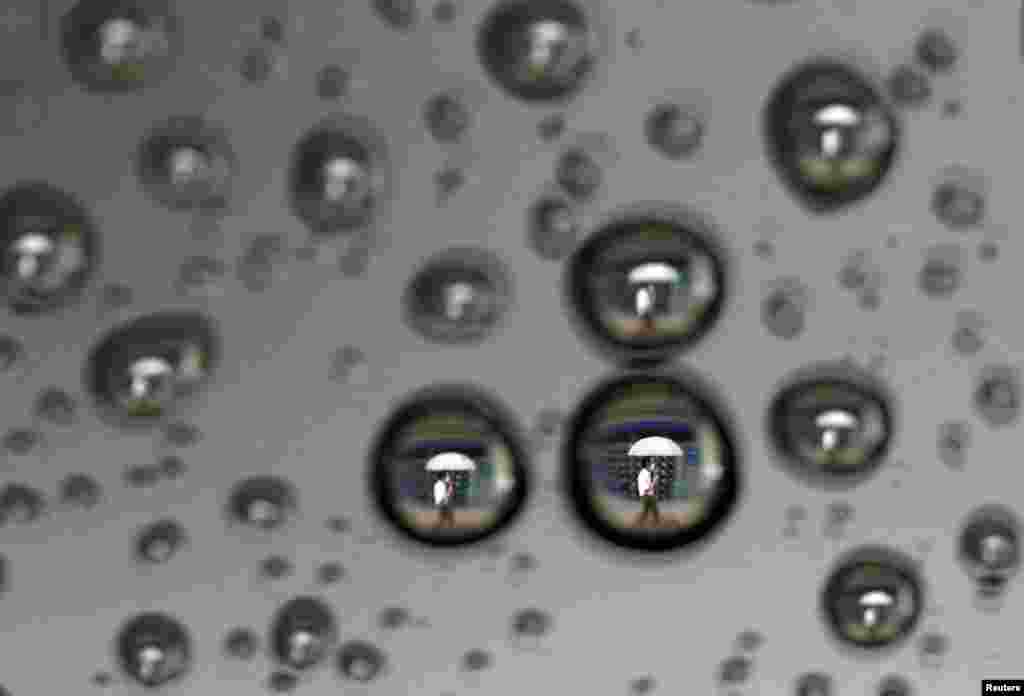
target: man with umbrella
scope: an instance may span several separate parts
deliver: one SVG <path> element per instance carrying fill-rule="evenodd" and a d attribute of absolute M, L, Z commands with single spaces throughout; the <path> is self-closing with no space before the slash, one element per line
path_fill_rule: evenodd
<path fill-rule="evenodd" d="M 455 527 L 454 505 L 455 493 L 455 487 L 454 472 L 470 472 L 476 469 L 474 462 L 466 455 L 456 452 L 443 452 L 430 458 L 426 465 L 426 471 L 439 474 L 433 486 L 433 501 L 439 512 L 438 527 Z"/>
<path fill-rule="evenodd" d="M 660 436 L 644 437 L 632 445 L 628 451 L 628 456 L 642 463 L 637 476 L 637 492 L 643 504 L 643 509 L 636 522 L 636 526 L 642 526 L 652 519 L 654 527 L 660 524 L 660 513 L 657 506 L 658 463 L 673 464 L 676 458 L 683 455 L 682 448 L 671 439 Z"/>
<path fill-rule="evenodd" d="M 682 281 L 681 274 L 669 264 L 657 262 L 638 265 L 629 273 L 628 282 L 635 290 L 635 311 L 639 322 L 634 331 L 638 335 L 653 335 L 657 330 L 657 316 L 665 310 L 671 288 Z"/>

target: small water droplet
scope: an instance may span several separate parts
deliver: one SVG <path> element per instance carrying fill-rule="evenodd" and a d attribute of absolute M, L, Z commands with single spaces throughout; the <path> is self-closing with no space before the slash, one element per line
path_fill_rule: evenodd
<path fill-rule="evenodd" d="M 157 466 L 160 473 L 165 479 L 172 480 L 181 478 L 188 469 L 182 458 L 176 455 L 168 455 L 160 458 Z"/>
<path fill-rule="evenodd" d="M 226 655 L 232 658 L 244 660 L 249 660 L 254 656 L 259 647 L 259 638 L 253 630 L 241 627 L 237 627 L 229 631 L 224 640 L 224 650 Z"/>
<path fill-rule="evenodd" d="M 260 33 L 262 38 L 266 41 L 274 43 L 279 43 L 284 40 L 285 30 L 284 22 L 280 18 L 271 16 L 263 17 L 260 23 Z"/>
<path fill-rule="evenodd" d="M 283 665 L 296 670 L 305 670 L 320 664 L 325 658 L 337 639 L 337 625 L 332 609 L 321 600 L 311 597 L 297 597 L 286 602 L 276 613 L 271 624 L 272 646 L 274 657 Z"/>
<path fill-rule="evenodd" d="M 937 667 L 941 665 L 950 648 L 950 640 L 948 636 L 940 633 L 929 632 L 922 636 L 919 643 L 919 647 L 920 657 L 923 665 L 927 667 Z"/>
<path fill-rule="evenodd" d="M 580 235 L 580 227 L 576 215 L 568 201 L 557 197 L 543 197 L 531 206 L 528 213 L 528 245 L 542 259 L 553 261 L 561 260 L 570 254 L 575 247 Z"/>
<path fill-rule="evenodd" d="M 0 373 L 10 371 L 22 358 L 25 352 L 22 343 L 17 339 L 8 335 L 0 335 Z"/>
<path fill-rule="evenodd" d="M 393 29 L 405 31 L 413 28 L 418 19 L 418 14 L 415 0 L 373 0 L 373 7 L 378 17 Z"/>
<path fill-rule="evenodd" d="M 493 662 L 493 657 L 490 652 L 482 649 L 473 649 L 466 652 L 463 657 L 461 663 L 462 670 L 473 672 L 481 671 L 490 668 Z"/>
<path fill-rule="evenodd" d="M 332 353 L 330 361 L 330 373 L 329 378 L 335 382 L 346 382 L 351 375 L 354 369 L 365 362 L 366 358 L 364 351 L 357 347 L 353 346 L 344 346 L 337 349 Z"/>
<path fill-rule="evenodd" d="M 943 245 L 934 247 L 927 252 L 925 261 L 919 273 L 918 282 L 919 287 L 924 294 L 933 299 L 943 299 L 951 297 L 961 286 L 963 281 L 963 251 L 957 247 Z"/>
<path fill-rule="evenodd" d="M 629 685 L 630 693 L 635 696 L 645 696 L 652 693 L 656 686 L 656 681 L 651 675 L 632 679 Z"/>
<path fill-rule="evenodd" d="M 240 73 L 245 81 L 252 84 L 261 84 L 269 78 L 274 69 L 274 58 L 270 50 L 261 46 L 257 46 L 250 49 L 245 53 L 240 65 Z"/>
<path fill-rule="evenodd" d="M 939 29 L 930 29 L 921 33 L 915 44 L 915 54 L 919 62 L 933 72 L 947 72 L 953 68 L 958 58 L 958 50 L 954 41 L 947 33 Z"/>
<path fill-rule="evenodd" d="M 100 502 L 102 494 L 101 486 L 92 476 L 85 474 L 70 474 L 59 483 L 59 493 L 62 503 L 76 507 L 85 508 L 91 508 Z"/>
<path fill-rule="evenodd" d="M 764 644 L 764 636 L 758 631 L 752 629 L 748 629 L 740 633 L 737 637 L 737 645 L 742 652 L 753 652 L 759 649 Z"/>
<path fill-rule="evenodd" d="M 157 466 L 141 465 L 131 465 L 125 469 L 123 476 L 125 484 L 129 487 L 136 488 L 145 488 L 153 486 L 159 481 L 161 473 Z"/>
<path fill-rule="evenodd" d="M 976 383 L 973 400 L 975 409 L 979 417 L 991 428 L 1007 427 L 1015 422 L 1019 415 L 1021 395 L 1021 384 L 1017 370 L 1009 366 L 998 365 L 985 368 Z"/>
<path fill-rule="evenodd" d="M 827 674 L 819 672 L 809 672 L 801 675 L 796 679 L 794 692 L 794 696 L 834 696 L 834 683 L 832 677 Z"/>
<path fill-rule="evenodd" d="M 387 665 L 387 658 L 384 652 L 374 644 L 361 640 L 353 640 L 347 642 L 340 647 L 337 656 L 336 665 L 341 678 L 362 682 L 371 682 L 383 673 Z"/>
<path fill-rule="evenodd" d="M 285 557 L 278 555 L 273 555 L 264 559 L 260 565 L 260 570 L 263 576 L 268 579 L 275 580 L 281 579 L 291 574 L 293 568 L 291 562 Z"/>
<path fill-rule="evenodd" d="M 773 242 L 769 240 L 762 240 L 755 241 L 754 248 L 754 252 L 756 256 L 762 259 L 772 259 L 775 255 L 775 246 Z"/>
<path fill-rule="evenodd" d="M 950 421 L 940 425 L 938 431 L 938 450 L 940 461 L 950 468 L 959 469 L 965 465 L 967 449 L 970 443 L 970 428 L 968 423 L 964 421 Z"/>
<path fill-rule="evenodd" d="M 41 445 L 43 440 L 42 435 L 38 430 L 27 428 L 13 428 L 4 435 L 2 443 L 5 450 L 11 454 L 22 456 L 28 454 Z"/>
<path fill-rule="evenodd" d="M 732 685 L 738 684 L 746 682 L 750 678 L 753 668 L 753 664 L 749 657 L 741 656 L 734 656 L 726 659 L 720 664 L 718 672 L 718 679 L 721 684 Z"/>
<path fill-rule="evenodd" d="M 155 564 L 166 563 L 184 547 L 187 542 L 187 535 L 183 527 L 176 520 L 164 519 L 146 526 L 137 535 L 135 543 L 135 553 L 138 560 L 148 563 Z"/>
<path fill-rule="evenodd" d="M 537 131 L 539 136 L 542 141 L 549 142 L 558 138 L 565 132 L 566 126 L 566 120 L 564 115 L 560 113 L 545 116 L 538 124 Z"/>
<path fill-rule="evenodd" d="M 761 315 L 763 326 L 775 337 L 785 340 L 795 339 L 805 330 L 806 314 L 809 302 L 809 293 L 807 288 L 801 281 L 794 279 L 786 279 L 776 284 L 776 288 L 769 292 L 762 302 Z"/>
<path fill-rule="evenodd" d="M 943 118 L 956 118 L 963 114 L 963 102 L 958 99 L 950 99 L 943 102 L 942 113 Z"/>
<path fill-rule="evenodd" d="M 319 98 L 326 100 L 338 99 L 347 93 L 351 78 L 347 70 L 338 65 L 326 65 L 319 70 L 316 77 L 316 93 Z"/>
<path fill-rule="evenodd" d="M 288 672 L 281 670 L 277 670 L 270 674 L 267 681 L 267 689 L 274 693 L 290 693 L 296 689 L 298 685 L 298 678 L 294 675 Z"/>
<path fill-rule="evenodd" d="M 459 95 L 453 92 L 443 92 L 430 97 L 424 106 L 423 117 L 427 130 L 438 143 L 450 144 L 459 141 L 471 126 L 472 117 L 468 108 Z"/>
<path fill-rule="evenodd" d="M 387 630 L 395 630 L 407 626 L 411 619 L 411 614 L 408 609 L 401 607 L 389 607 L 380 611 L 378 615 L 378 626 Z"/>
<path fill-rule="evenodd" d="M 887 79 L 888 92 L 894 103 L 900 106 L 914 108 L 923 106 L 931 99 L 932 89 L 929 77 L 916 67 L 909 65 L 900 65 L 891 72 Z"/>
<path fill-rule="evenodd" d="M 826 509 L 825 522 L 825 535 L 834 538 L 842 536 L 847 525 L 852 521 L 854 514 L 854 509 L 852 505 L 845 501 L 836 501 L 829 504 Z"/>
<path fill-rule="evenodd" d="M 980 351 L 984 344 L 984 339 L 982 335 L 980 326 L 974 326 L 965 324 L 957 327 L 954 331 L 951 339 L 954 350 L 959 354 L 965 356 L 973 355 Z"/>
<path fill-rule="evenodd" d="M 551 630 L 552 624 L 552 619 L 549 613 L 542 610 L 534 608 L 527 608 L 519 611 L 514 614 L 512 618 L 512 630 L 514 635 L 521 637 L 540 637 L 545 635 Z"/>
<path fill-rule="evenodd" d="M 268 531 L 279 528 L 293 516 L 297 508 L 297 494 L 292 485 L 283 479 L 269 476 L 258 476 L 245 479 L 236 484 L 229 496 L 227 505 L 229 517 L 233 522 Z"/>
<path fill-rule="evenodd" d="M 438 204 L 442 204 L 456 192 L 465 182 L 465 175 L 459 167 L 446 166 L 434 174 L 436 194 Z"/>
<path fill-rule="evenodd" d="M 667 159 L 676 160 L 692 157 L 700 147 L 705 136 L 706 127 L 703 119 L 697 112 L 676 104 L 662 104 L 655 107 L 646 118 L 645 133 L 648 144 Z"/>
<path fill-rule="evenodd" d="M 100 302 L 103 308 L 107 310 L 114 310 L 123 308 L 131 304 L 134 299 L 134 292 L 131 287 L 118 283 L 109 283 L 104 285 L 101 291 Z"/>
<path fill-rule="evenodd" d="M 336 583 L 345 577 L 345 570 L 343 564 L 336 562 L 326 562 L 319 565 L 316 571 L 316 578 L 318 583 L 322 585 L 328 585 Z"/>
<path fill-rule="evenodd" d="M 960 181 L 948 181 L 938 185 L 933 192 L 931 203 L 931 209 L 937 219 L 951 229 L 963 230 L 980 225 L 986 213 L 986 203 L 984 193 L 976 187 Z"/>
<path fill-rule="evenodd" d="M 433 14 L 433 18 L 435 22 L 442 24 L 448 24 L 454 21 L 457 15 L 457 4 L 452 0 L 440 0 L 434 5 Z"/>
<path fill-rule="evenodd" d="M 284 241 L 280 235 L 274 234 L 260 234 L 250 240 L 236 267 L 236 275 L 249 292 L 261 292 L 267 289 L 273 282 L 275 269 L 278 263 L 284 260 L 286 253 Z"/>
<path fill-rule="evenodd" d="M 879 682 L 878 689 L 878 696 L 911 696 L 913 692 L 909 682 L 906 678 L 896 675 L 888 675 Z"/>
<path fill-rule="evenodd" d="M 108 672 L 104 671 L 100 671 L 93 674 L 91 681 L 93 685 L 103 688 L 110 686 L 113 682 L 113 676 Z"/>
<path fill-rule="evenodd" d="M 163 428 L 163 439 L 165 444 L 172 447 L 183 448 L 190 447 L 198 443 L 202 438 L 202 431 L 195 425 L 182 421 L 174 421 Z"/>
<path fill-rule="evenodd" d="M 526 573 L 531 572 L 537 569 L 539 564 L 535 556 L 528 552 L 519 552 L 512 555 L 509 560 L 509 566 L 511 571 L 515 573 Z"/>
<path fill-rule="evenodd" d="M 10 523 L 25 524 L 30 524 L 40 519 L 45 511 L 46 501 L 42 492 L 28 485 L 16 483 L 9 483 L 0 492 L 0 526 Z"/>
<path fill-rule="evenodd" d="M 982 242 L 978 247 L 978 258 L 984 262 L 991 262 L 996 260 L 999 255 L 999 245 L 995 242 Z"/>
<path fill-rule="evenodd" d="M 594 197 L 603 182 L 603 172 L 596 159 L 591 154 L 581 147 L 571 147 L 562 154 L 557 162 L 555 176 L 560 187 L 570 196 L 577 201 L 582 202 L 587 201 Z"/>
<path fill-rule="evenodd" d="M 332 533 L 343 534 L 351 531 L 352 526 L 350 521 L 347 517 L 341 516 L 332 516 L 326 520 L 325 524 Z"/>

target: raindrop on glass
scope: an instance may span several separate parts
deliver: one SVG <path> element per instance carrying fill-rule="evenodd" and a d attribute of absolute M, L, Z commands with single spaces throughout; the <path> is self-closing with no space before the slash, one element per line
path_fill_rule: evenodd
<path fill-rule="evenodd" d="M 283 556 L 277 555 L 272 555 L 262 560 L 260 566 L 260 572 L 266 578 L 272 580 L 279 580 L 291 574 L 293 569 L 292 562 Z"/>
<path fill-rule="evenodd" d="M 961 529 L 957 544 L 957 554 L 961 565 L 971 579 L 976 583 L 979 594 L 991 596 L 1002 594 L 1009 580 L 1018 573 L 1021 563 L 1021 526 L 1018 516 L 1009 507 L 999 504 L 985 504 L 970 512 Z"/>
<path fill-rule="evenodd" d="M 915 54 L 919 62 L 933 72 L 947 72 L 953 68 L 958 58 L 958 49 L 952 38 L 944 30 L 930 29 L 923 32 L 918 38 L 915 45 Z"/>
<path fill-rule="evenodd" d="M 792 340 L 802 334 L 805 328 L 809 299 L 809 293 L 806 285 L 794 279 L 786 279 L 768 293 L 762 301 L 761 312 L 762 323 L 769 333 L 778 338 L 785 340 Z"/>
<path fill-rule="evenodd" d="M 67 426 L 75 422 L 77 411 L 77 400 L 67 392 L 59 388 L 49 387 L 39 393 L 36 398 L 33 409 L 37 417 L 46 422 L 54 425 Z"/>
<path fill-rule="evenodd" d="M 718 679 L 720 683 L 730 685 L 740 684 L 745 682 L 750 678 L 753 668 L 753 664 L 749 657 L 741 656 L 734 656 L 724 660 L 719 666 L 718 673 Z"/>
<path fill-rule="evenodd" d="M 893 69 L 887 79 L 887 86 L 889 94 L 893 102 L 901 107 L 916 108 L 924 106 L 931 98 L 932 90 L 929 77 L 916 67 L 909 65 L 900 65 Z"/>
<path fill-rule="evenodd" d="M 353 640 L 345 643 L 339 648 L 336 658 L 336 666 L 340 675 L 343 679 L 366 683 L 373 681 L 381 675 L 387 666 L 387 659 L 385 653 L 375 645 L 366 641 L 358 640 Z"/>
<path fill-rule="evenodd" d="M 232 184 L 238 169 L 237 159 L 226 132 L 222 127 L 197 116 L 176 116 L 157 123 L 143 138 L 136 153 L 136 173 L 143 188 L 155 203 L 171 210 L 201 210 L 217 212 L 225 208 L 230 197 Z"/>
<path fill-rule="evenodd" d="M 657 106 L 649 113 L 645 122 L 645 135 L 649 145 L 664 156 L 673 160 L 679 160 L 693 156 L 702 144 L 706 129 L 703 118 L 695 112 L 675 104 L 662 104 Z"/>
<path fill-rule="evenodd" d="M 100 502 L 102 495 L 102 490 L 98 480 L 87 474 L 70 474 L 60 481 L 59 488 L 59 496 L 62 503 L 79 508 L 92 508 Z"/>
<path fill-rule="evenodd" d="M 378 614 L 377 620 L 378 626 L 386 630 L 396 630 L 404 627 L 408 625 L 412 618 L 409 610 L 403 607 L 389 607 L 381 610 Z"/>
<path fill-rule="evenodd" d="M 977 415 L 991 428 L 1000 428 L 1014 424 L 1019 417 L 1021 394 L 1021 384 L 1018 372 L 1015 368 L 1004 365 L 992 365 L 983 369 L 977 380 L 974 388 L 973 403 Z"/>
<path fill-rule="evenodd" d="M 412 29 L 418 20 L 418 13 L 415 0 L 371 0 L 373 9 L 381 20 L 394 29 L 404 31 Z"/>
<path fill-rule="evenodd" d="M 311 597 L 299 597 L 288 601 L 277 610 L 271 622 L 271 647 L 275 658 L 284 666 L 297 670 L 305 670 L 321 663 L 325 658 L 337 639 L 337 626 L 333 611 L 321 600 Z"/>
<path fill-rule="evenodd" d="M 915 562 L 905 555 L 887 547 L 866 546 L 854 549 L 839 560 L 828 575 L 821 594 L 821 607 L 826 626 L 836 639 L 843 645 L 872 651 L 892 647 L 906 640 L 917 626 L 924 607 L 924 589 Z"/>
<path fill-rule="evenodd" d="M 136 536 L 134 549 L 136 558 L 143 562 L 153 564 L 161 564 L 168 561 L 181 550 L 187 542 L 188 538 L 184 529 L 176 520 L 166 519 L 152 523 L 143 528 Z"/>
<path fill-rule="evenodd" d="M 13 313 L 25 316 L 34 316 L 71 305 L 81 297 L 92 277 L 99 262 L 99 233 L 83 204 L 66 192 L 42 182 L 29 182 L 16 185 L 0 193 L 0 294 Z"/>
<path fill-rule="evenodd" d="M 38 430 L 30 428 L 13 428 L 3 435 L 2 444 L 4 450 L 13 455 L 23 456 L 28 454 L 42 444 L 43 440 L 43 436 Z"/>
<path fill-rule="evenodd" d="M 183 50 L 182 23 L 170 0 L 126 0 L 114 3 L 103 0 L 80 0 L 61 20 L 61 51 L 64 62 L 72 77 L 84 89 L 91 92 L 110 94 L 134 92 L 160 83 L 170 74 Z"/>
<path fill-rule="evenodd" d="M 428 131 L 437 142 L 447 144 L 459 141 L 471 126 L 471 114 L 463 100 L 456 94 L 452 92 L 442 92 L 431 97 L 425 104 L 423 117 Z"/>
<path fill-rule="evenodd" d="M 899 151 L 900 125 L 877 88 L 863 75 L 850 66 L 836 60 L 820 59 L 797 66 L 780 81 L 766 104 L 763 114 L 763 127 L 769 154 L 781 179 L 796 200 L 811 212 L 821 214 L 837 212 L 869 197 L 883 184 L 896 160 Z"/>
<path fill-rule="evenodd" d="M 232 658 L 243 660 L 251 659 L 259 648 L 259 638 L 255 632 L 251 629 L 238 627 L 230 630 L 224 640 L 224 650 L 225 654 Z"/>
<path fill-rule="evenodd" d="M 957 181 L 948 181 L 938 185 L 933 192 L 931 200 L 931 210 L 938 220 L 949 228 L 956 230 L 965 230 L 980 225 L 986 215 L 986 202 L 984 192 L 968 183 Z"/>
<path fill-rule="evenodd" d="M 877 696 L 912 696 L 913 692 L 912 688 L 908 680 L 902 676 L 894 675 L 887 675 L 878 683 Z"/>
<path fill-rule="evenodd" d="M 794 696 L 834 696 L 835 692 L 834 687 L 834 683 L 832 677 L 824 673 L 818 672 L 810 672 L 800 675 L 796 680 L 794 690 Z"/>
<path fill-rule="evenodd" d="M 227 510 L 229 518 L 232 522 L 268 531 L 279 528 L 293 516 L 297 508 L 297 494 L 292 485 L 283 479 L 269 476 L 258 476 L 245 479 L 236 484 L 228 496 Z"/>
<path fill-rule="evenodd" d="M 90 351 L 84 375 L 87 388 L 102 416 L 124 426 L 148 426 L 159 422 L 199 392 L 208 381 L 219 359 L 220 348 L 218 336 L 210 319 L 203 314 L 187 311 L 166 311 L 152 314 L 120 324 L 106 334 Z"/>
<path fill-rule="evenodd" d="M 285 671 L 280 670 L 276 670 L 269 675 L 267 681 L 267 689 L 273 693 L 291 693 L 297 688 L 299 681 L 295 675 Z"/>
<path fill-rule="evenodd" d="M 46 499 L 41 491 L 25 484 L 10 483 L 0 490 L 0 526 L 11 523 L 22 524 L 30 524 L 41 518 L 46 509 Z"/>
<path fill-rule="evenodd" d="M 9 371 L 21 360 L 25 353 L 24 348 L 21 342 L 13 337 L 8 335 L 0 335 L 0 374 Z"/>
<path fill-rule="evenodd" d="M 967 450 L 970 444 L 970 425 L 965 421 L 949 421 L 940 425 L 938 431 L 938 453 L 941 462 L 948 467 L 955 469 L 960 469 L 965 465 Z"/>
<path fill-rule="evenodd" d="M 319 98 L 325 100 L 333 100 L 346 95 L 351 78 L 348 71 L 337 65 L 328 65 L 321 68 L 316 75 L 316 93 Z"/>
<path fill-rule="evenodd" d="M 517 611 L 513 616 L 511 623 L 513 635 L 519 637 L 539 638 L 545 635 L 551 630 L 553 621 L 549 613 L 535 608 L 528 608 Z"/>
<path fill-rule="evenodd" d="M 160 613 L 145 613 L 136 616 L 122 625 L 118 633 L 116 644 L 117 656 L 121 669 L 127 676 L 145 687 L 156 688 L 181 679 L 192 668 L 191 639 L 185 626 L 173 617 Z"/>
<path fill-rule="evenodd" d="M 322 585 L 328 585 L 336 583 L 343 579 L 346 573 L 343 565 L 337 562 L 325 562 L 318 566 L 316 572 L 316 578 L 318 583 Z"/>
<path fill-rule="evenodd" d="M 531 206 L 528 213 L 528 245 L 542 260 L 559 261 L 567 257 L 574 249 L 580 235 L 580 226 L 575 212 L 569 202 L 559 197 L 543 197 Z"/>
<path fill-rule="evenodd" d="M 464 654 L 461 663 L 461 668 L 466 671 L 475 672 L 486 670 L 493 664 L 493 657 L 490 652 L 480 649 L 472 649 Z"/>
<path fill-rule="evenodd" d="M 473 344 L 481 342 L 497 330 L 512 302 L 512 280 L 503 261 L 490 251 L 480 248 L 459 247 L 446 249 L 427 259 L 414 273 L 406 288 L 403 299 L 406 323 L 428 341 L 440 344 Z"/>
<path fill-rule="evenodd" d="M 580 6 L 570 0 L 500 0 L 487 15 L 480 26 L 477 41 L 477 53 L 486 73 L 500 89 L 515 98 L 530 103 L 563 101 L 578 93 L 593 70 L 598 46 L 590 19 Z"/>
<path fill-rule="evenodd" d="M 592 155 L 584 149 L 579 147 L 573 147 L 566 150 L 559 158 L 556 164 L 555 177 L 559 185 L 570 197 L 579 202 L 586 202 L 593 198 L 602 185 L 603 181 L 603 175 L 601 167 Z"/>
<path fill-rule="evenodd" d="M 941 245 L 929 249 L 918 277 L 918 286 L 925 295 L 933 299 L 945 299 L 950 297 L 963 285 L 963 276 L 964 254 L 961 248 L 953 246 Z"/>

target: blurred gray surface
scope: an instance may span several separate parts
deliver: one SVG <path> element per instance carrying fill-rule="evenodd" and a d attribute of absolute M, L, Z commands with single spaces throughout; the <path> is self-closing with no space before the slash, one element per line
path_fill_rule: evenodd
<path fill-rule="evenodd" d="M 972 507 L 998 501 L 1020 512 L 1019 427 L 990 430 L 971 410 L 973 382 L 987 364 L 1020 365 L 1024 338 L 1018 307 L 1020 125 L 1019 8 L 1012 3 L 703 0 L 686 4 L 646 1 L 594 4 L 609 40 L 593 83 L 565 108 L 568 131 L 558 143 L 540 143 L 536 124 L 554 109 L 521 106 L 497 92 L 484 77 L 474 51 L 474 28 L 489 3 L 463 0 L 452 25 L 438 25 L 423 2 L 417 27 L 404 34 L 381 23 L 367 2 L 177 2 L 185 27 L 186 56 L 169 80 L 154 90 L 107 99 L 83 93 L 60 66 L 56 29 L 0 44 L 1 79 L 27 85 L 17 96 L 3 96 L 1 185 L 42 178 L 87 202 L 102 234 L 103 259 L 89 294 L 79 306 L 39 319 L 0 316 L 0 329 L 24 341 L 27 362 L 0 377 L 0 427 L 29 427 L 33 397 L 50 384 L 82 394 L 81 369 L 87 349 L 116 322 L 160 307 L 204 307 L 221 323 L 225 358 L 210 389 L 184 415 L 204 432 L 201 442 L 180 452 L 189 469 L 183 478 L 142 491 L 124 487 L 123 470 L 159 456 L 153 434 L 123 434 L 101 423 L 86 405 L 71 427 L 46 426 L 40 449 L 0 461 L 0 480 L 28 483 L 54 495 L 65 474 L 90 471 L 104 484 L 104 502 L 90 511 L 52 507 L 37 524 L 0 528 L 0 552 L 9 559 L 10 588 L 0 601 L 0 681 L 14 696 L 83 692 L 94 672 L 115 669 L 110 643 L 122 619 L 139 610 L 177 614 L 192 632 L 196 661 L 190 676 L 167 693 L 244 693 L 262 689 L 271 661 L 229 662 L 220 641 L 235 624 L 264 633 L 275 607 L 294 594 L 321 593 L 338 612 L 341 636 L 373 640 L 391 657 L 389 673 L 353 694 L 628 694 L 631 679 L 652 676 L 656 694 L 715 693 L 719 662 L 732 654 L 736 634 L 752 627 L 766 636 L 743 694 L 789 694 L 797 674 L 817 669 L 834 675 L 841 694 L 867 694 L 885 673 L 905 674 L 922 694 L 974 694 L 982 678 L 1024 676 L 1024 587 L 1011 588 L 1001 612 L 986 615 L 974 608 L 970 583 L 954 559 L 954 537 Z M 581 211 L 586 229 L 619 207 L 641 201 L 680 202 L 711 216 L 731 253 L 731 297 L 717 327 L 680 362 L 707 376 L 732 410 L 748 487 L 732 521 L 712 546 L 658 563 L 613 555 L 580 533 L 559 492 L 542 484 L 504 540 L 505 556 L 425 553 L 409 548 L 373 516 L 364 481 L 366 447 L 395 400 L 432 381 L 472 381 L 493 390 L 528 426 L 548 408 L 569 412 L 590 386 L 613 370 L 570 330 L 559 290 L 561 265 L 540 259 L 526 246 L 525 209 L 550 183 L 561 146 L 604 133 L 610 159 L 600 196 Z M 964 51 L 955 73 L 934 80 L 931 106 L 905 114 L 904 155 L 877 196 L 837 217 L 811 218 L 788 197 L 762 153 L 760 107 L 782 72 L 820 52 L 854 56 L 877 77 L 911 57 L 914 38 L 927 25 L 947 29 Z M 174 292 L 178 266 L 189 255 L 211 255 L 233 263 L 256 235 L 281 234 L 290 250 L 304 245 L 307 233 L 285 205 L 285 168 L 292 146 L 307 129 L 337 110 L 369 117 L 390 142 L 396 198 L 375 228 L 379 244 L 363 277 L 343 277 L 330 244 L 321 260 L 282 262 L 264 293 L 249 293 L 230 270 L 215 291 L 187 299 Z M 882 355 L 880 373 L 899 397 L 895 446 L 881 474 L 841 497 L 809 490 L 776 467 L 763 431 L 764 412 L 781 379 L 807 363 L 848 357 L 864 365 Z M 842 551 L 865 542 L 888 542 L 922 559 L 931 605 L 915 639 L 887 658 L 866 661 L 846 654 L 828 640 L 816 612 L 822 574 Z M 517 295 L 500 331 L 479 348 L 434 348 L 402 323 L 401 291 L 420 260 L 446 247 L 468 244 L 492 248 L 511 269 Z M 228 129 L 241 166 L 229 212 L 202 236 L 192 215 L 164 212 L 143 195 L 130 163 L 139 139 L 155 122 L 177 114 L 202 115 Z M 221 510 L 230 486 L 245 474 L 286 476 L 300 491 L 299 518 L 287 530 L 264 539 L 227 530 Z M 710 119 L 702 150 L 691 160 L 671 163 L 645 145 L 642 119 L 665 96 L 698 103 Z M 988 216 L 980 230 L 950 232 L 933 217 L 927 204 L 940 172 L 953 164 L 980 172 L 988 183 Z M 773 337 L 761 322 L 761 299 L 786 277 L 798 277 L 809 289 L 806 330 L 793 341 Z M 424 100 L 444 89 L 461 89 L 475 115 L 465 144 L 441 147 L 429 138 L 421 121 Z M 139 526 L 162 517 L 178 517 L 192 537 L 189 547 L 164 567 L 140 569 L 130 555 Z M 965 284 L 949 299 L 931 300 L 918 289 L 918 272 L 932 244 L 957 244 L 966 251 Z M 264 13 L 279 13 L 287 26 L 273 75 L 264 85 L 244 85 L 237 69 Z M 866 311 L 837 281 L 844 258 L 865 250 L 882 278 L 880 308 Z M 952 419 L 971 422 L 972 439 L 962 471 L 944 465 L 935 446 L 939 425 Z M 508 641 L 513 612 L 533 606 L 552 612 L 552 631 L 530 650 Z M 951 339 L 961 310 L 980 311 L 987 324 L 984 347 L 970 358 L 955 354 Z M 351 70 L 350 94 L 335 103 L 317 99 L 315 72 L 333 62 Z M 949 635 L 951 650 L 940 667 L 922 666 L 916 639 L 931 630 Z M 378 610 L 403 605 L 430 625 L 389 633 L 377 627 Z M 331 353 L 342 346 L 357 346 L 367 357 L 343 382 L 329 381 Z M 465 168 L 466 184 L 438 207 L 433 174 L 448 164 Z M 847 500 L 855 511 L 840 540 L 823 534 L 828 503 Z M 99 311 L 99 289 L 108 282 L 131 286 L 135 299 L 127 309 Z M 294 561 L 294 575 L 272 583 L 257 576 L 260 559 L 276 552 Z M 494 652 L 493 666 L 471 676 L 458 671 L 461 656 L 474 647 Z M 313 570 L 321 561 L 340 561 L 348 571 L 345 582 L 318 589 Z M 555 480 L 559 464 L 554 444 L 537 451 L 532 464 L 540 482 Z M 299 691 L 328 694 L 341 687 L 332 666 L 316 672 Z M 508 554 L 533 553 L 540 566 L 515 581 Z M 798 537 L 783 537 L 788 506 L 807 509 Z M 323 522 L 338 513 L 352 519 L 352 532 L 332 535 Z M 979 261 L 978 246 L 998 242 L 998 260 Z M 941 104 L 962 100 L 962 116 L 943 119 Z M 68 5 L 53 0 L 44 16 L 53 24 Z M 762 239 L 775 245 L 772 259 L 754 255 Z M 43 14 L 27 3 L 14 3 L 14 15 Z M 623 38 L 634 29 L 641 39 L 635 50 Z"/>

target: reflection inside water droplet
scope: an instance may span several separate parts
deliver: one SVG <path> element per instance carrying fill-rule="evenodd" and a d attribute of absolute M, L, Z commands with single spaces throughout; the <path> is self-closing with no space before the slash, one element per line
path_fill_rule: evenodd
<path fill-rule="evenodd" d="M 191 667 L 191 640 L 184 625 L 169 615 L 158 613 L 144 613 L 136 616 L 124 624 L 119 631 L 117 641 L 117 655 L 122 669 L 127 676 L 146 687 L 159 687 L 182 678 Z"/>

